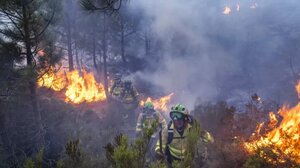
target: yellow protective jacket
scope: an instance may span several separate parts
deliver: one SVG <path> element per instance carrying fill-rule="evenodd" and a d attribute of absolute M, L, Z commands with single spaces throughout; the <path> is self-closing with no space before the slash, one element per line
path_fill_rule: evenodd
<path fill-rule="evenodd" d="M 124 103 L 134 103 L 132 102 L 136 101 L 138 95 L 139 95 L 136 89 L 132 87 L 132 88 L 125 90 L 127 89 L 123 89 L 123 90 L 121 94 L 122 99 Z"/>
<path fill-rule="evenodd" d="M 111 87 L 111 91 L 110 91 L 112 96 L 114 96 L 119 97 L 123 91 L 123 83 L 113 83 L 113 86 Z"/>
<path fill-rule="evenodd" d="M 143 130 L 143 128 L 151 126 L 151 123 L 158 121 L 162 126 L 163 129 L 167 126 L 165 118 L 161 115 L 161 113 L 157 111 L 155 111 L 151 114 L 148 114 L 144 112 L 140 113 L 138 117 L 136 128 L 136 134 L 139 135 L 140 135 Z M 152 136 L 155 137 L 155 135 Z"/>
<path fill-rule="evenodd" d="M 180 160 L 184 159 L 186 152 L 188 142 L 187 137 L 188 133 L 193 129 L 193 127 L 189 122 L 187 125 L 184 130 L 184 131 L 183 135 L 180 135 L 178 131 L 175 128 L 174 130 L 174 126 L 173 122 L 170 122 L 167 128 L 166 126 L 162 133 L 162 151 L 165 156 L 170 154 L 172 158 L 176 160 Z M 200 134 L 199 141 L 206 142 L 213 142 L 213 139 L 211 135 L 206 131 L 200 129 Z M 160 154 L 160 141 L 158 140 L 156 144 L 155 152 Z M 166 148 L 167 146 L 168 150 L 167 152 Z M 172 135 L 174 137 L 169 137 Z"/>

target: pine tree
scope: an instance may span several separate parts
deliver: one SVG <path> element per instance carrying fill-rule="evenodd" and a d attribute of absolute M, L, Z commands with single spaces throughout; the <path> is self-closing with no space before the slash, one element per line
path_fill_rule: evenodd
<path fill-rule="evenodd" d="M 8 161 L 11 166 L 16 167 L 20 167 L 25 158 L 25 155 L 30 157 L 36 153 L 44 143 L 44 130 L 42 122 L 42 117 L 38 105 L 37 89 L 36 82 L 41 72 L 45 72 L 51 66 L 58 62 L 60 53 L 55 47 L 54 42 L 54 38 L 48 30 L 55 19 L 55 15 L 58 10 L 57 5 L 59 1 L 27 0 L 0 0 L 0 16 L 1 20 L 0 37 L 4 40 L 0 40 L 1 64 L 5 65 L 0 67 L 6 71 L 4 83 L 1 87 L 6 85 L 9 91 L 5 93 L 5 99 L 0 99 L 1 105 L 1 111 L 3 114 L 3 125 L 1 125 L 1 136 L 3 143 L 7 148 Z M 9 86 L 11 81 L 14 86 Z"/>

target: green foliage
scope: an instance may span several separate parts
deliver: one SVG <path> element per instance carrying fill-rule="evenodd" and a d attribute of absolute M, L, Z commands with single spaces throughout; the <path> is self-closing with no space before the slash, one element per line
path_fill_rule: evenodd
<path fill-rule="evenodd" d="M 44 153 L 44 147 L 42 147 L 36 155 L 35 157 L 35 161 L 34 161 L 30 158 L 29 158 L 25 161 L 24 168 L 42 168 L 42 164 Z"/>
<path fill-rule="evenodd" d="M 54 45 L 54 39 L 50 38 L 49 33 L 45 33 L 52 22 L 52 18 L 55 12 L 55 8 L 54 1 L 44 1 L 40 0 L 30 1 L 26 1 L 12 0 L 8 1 L 0 0 L 0 7 L 1 23 L 0 31 L 1 35 L 0 44 L 0 96 L 1 108 L 5 121 L 0 129 L 4 130 L 5 138 L 5 144 L 7 155 L 4 162 L 9 164 L 10 167 L 20 167 L 24 165 L 25 157 L 31 157 L 37 152 L 36 147 L 44 144 L 45 128 L 41 121 L 42 116 L 38 108 L 38 102 L 36 91 L 36 81 L 38 74 L 37 72 L 42 64 L 36 60 L 39 49 L 49 45 L 51 40 Z M 47 65 L 58 63 L 58 59 L 54 59 L 53 54 L 47 51 Z M 35 167 L 41 167 L 42 163 L 42 154 L 35 159 Z M 53 46 L 52 51 L 55 50 Z M 0 137 L 2 138 L 2 133 Z"/>
<path fill-rule="evenodd" d="M 173 161 L 172 166 L 174 168 L 185 168 L 198 167 L 199 165 L 199 160 L 200 160 L 204 159 L 202 155 L 202 152 L 206 152 L 207 151 L 202 151 L 203 149 L 203 141 L 201 141 L 201 134 L 203 131 L 200 126 L 201 125 L 195 124 L 194 124 L 192 129 L 187 133 L 187 148 L 185 153 L 184 160 L 180 161 Z M 204 149 L 206 149 L 205 146 Z"/>
<path fill-rule="evenodd" d="M 65 168 L 64 161 L 60 159 L 60 161 L 59 159 L 56 163 L 56 168 Z"/>
<path fill-rule="evenodd" d="M 36 168 L 42 168 L 42 164 L 44 153 L 44 147 L 42 147 L 39 151 L 37 155 L 36 156 Z"/>
<path fill-rule="evenodd" d="M 155 121 L 148 123 L 150 122 L 146 122 L 144 123 L 145 125 L 143 129 L 142 134 L 144 136 L 143 139 L 150 140 L 151 136 L 156 132 L 159 126 L 159 118 L 157 117 Z"/>
<path fill-rule="evenodd" d="M 116 136 L 114 140 L 114 143 L 109 143 L 104 147 L 106 151 L 106 158 L 109 160 L 113 167 L 117 168 L 126 167 L 138 168 L 143 167 L 145 166 L 147 158 L 145 158 L 146 156 L 147 148 L 152 135 L 157 129 L 158 127 L 158 120 L 152 122 L 150 126 L 146 125 L 143 130 L 142 135 L 135 140 L 131 145 L 128 144 L 128 140 L 127 137 L 121 134 Z"/>
<path fill-rule="evenodd" d="M 62 55 L 61 50 L 54 46 L 55 40 L 55 35 L 51 33 L 53 31 L 48 31 L 49 27 L 54 23 L 54 16 L 58 11 L 57 7 L 60 4 L 58 0 L 48 1 L 37 0 L 30 2 L 15 0 L 0 3 L 0 10 L 1 20 L 7 20 L 3 23 L 5 26 L 0 27 L 0 31 L 5 40 L 6 41 L 0 40 L 0 60 L 3 61 L 1 58 L 5 57 L 4 63 L 11 63 L 11 65 L 16 63 L 11 61 L 15 61 L 20 62 L 26 60 L 27 62 L 27 66 L 32 72 L 48 69 L 48 66 L 53 65 L 59 62 Z M 37 53 L 43 49 L 44 55 L 42 56 Z M 29 79 L 35 81 L 36 74 Z"/>
<path fill-rule="evenodd" d="M 84 153 L 82 148 L 80 147 L 79 142 L 80 142 L 79 139 L 75 139 L 77 140 L 70 140 L 65 146 L 65 151 L 66 157 L 60 160 L 56 163 L 57 168 L 93 168 L 104 167 L 108 167 L 107 162 L 101 158 L 104 156 L 98 155 L 94 155 L 90 153 Z"/>
<path fill-rule="evenodd" d="M 34 163 L 31 159 L 29 159 L 27 160 L 26 161 L 24 165 L 24 168 L 35 168 Z"/>
<path fill-rule="evenodd" d="M 118 134 L 115 138 L 114 144 L 110 143 L 105 146 L 106 154 L 107 159 L 108 159 L 115 168 L 121 168 L 122 166 L 131 167 L 136 167 L 137 162 L 137 158 L 138 154 L 137 155 L 136 151 L 133 146 L 128 145 L 128 141 L 127 137 L 121 134 L 119 136 Z M 140 139 L 138 143 L 136 140 L 136 144 L 141 144 L 139 143 L 140 142 L 141 142 Z M 139 148 L 137 147 L 141 145 L 137 145 L 136 148 Z"/>
<path fill-rule="evenodd" d="M 68 164 L 66 165 L 69 165 L 74 168 L 79 167 L 81 167 L 83 162 L 83 155 L 79 147 L 79 139 L 75 140 L 70 140 L 65 146 L 65 152 L 68 157 Z"/>
<path fill-rule="evenodd" d="M 194 159 L 199 159 L 197 158 L 203 159 L 199 157 L 201 156 L 195 156 L 198 154 L 200 155 L 200 153 L 198 153 L 198 150 L 201 147 L 197 144 L 202 143 L 204 143 L 201 140 L 202 137 L 200 135 L 201 131 L 203 131 L 200 127 L 199 125 L 195 124 L 188 134 L 187 135 L 187 149 L 185 158 L 183 162 L 182 163 L 183 165 L 187 165 L 191 166 L 191 165 L 194 161 Z M 201 152 L 203 152 L 202 150 Z"/>
<path fill-rule="evenodd" d="M 151 163 L 149 166 L 149 168 L 167 168 L 166 164 L 160 161 L 158 161 Z"/>
<path fill-rule="evenodd" d="M 114 159 L 116 164 L 115 165 L 116 168 L 128 167 L 134 167 L 135 163 L 135 155 L 134 150 L 131 149 L 128 145 L 127 138 L 124 136 L 122 136 L 121 140 L 121 144 L 114 150 L 113 159 Z"/>
<path fill-rule="evenodd" d="M 0 37 L 0 88 L 1 92 L 0 94 L 7 95 L 7 97 L 16 92 L 16 86 L 22 82 L 20 78 L 20 73 L 18 73 L 22 70 L 18 70 L 14 69 L 14 65 L 16 62 L 18 63 L 24 59 L 21 55 L 21 50 L 16 43 L 10 42 L 4 42 Z M 5 94 L 4 90 L 5 91 L 7 92 Z"/>

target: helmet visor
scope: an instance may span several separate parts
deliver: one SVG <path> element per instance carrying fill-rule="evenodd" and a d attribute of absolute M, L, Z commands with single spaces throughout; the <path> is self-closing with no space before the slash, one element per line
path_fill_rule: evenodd
<path fill-rule="evenodd" d="M 176 112 L 171 112 L 170 115 L 171 119 L 174 120 L 179 120 L 184 118 L 182 117 L 184 117 L 182 113 Z"/>

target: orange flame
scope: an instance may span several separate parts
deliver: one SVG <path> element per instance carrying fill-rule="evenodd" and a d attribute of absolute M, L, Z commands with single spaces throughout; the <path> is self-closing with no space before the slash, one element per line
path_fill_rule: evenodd
<path fill-rule="evenodd" d="M 298 84 L 297 86 L 296 84 L 296 90 L 298 94 L 298 98 L 300 98 L 300 84 L 299 86 L 300 81 L 299 79 Z"/>
<path fill-rule="evenodd" d="M 65 102 L 71 102 L 77 104 L 85 102 L 91 103 L 90 102 L 102 101 L 106 100 L 106 96 L 103 84 L 99 83 L 97 83 L 94 77 L 93 73 L 89 73 L 84 70 L 83 69 L 82 74 L 81 76 L 78 70 L 73 70 L 75 71 L 68 72 L 64 75 L 62 72 L 58 72 L 57 74 L 52 71 L 48 72 L 50 73 L 45 73 L 38 81 L 38 86 L 41 87 L 45 87 L 53 89 L 55 91 L 61 91 L 65 88 Z"/>
<path fill-rule="evenodd" d="M 254 135 L 252 136 L 259 135 L 261 131 L 264 124 L 263 121 L 262 123 L 258 124 L 256 128 L 255 133 L 251 134 Z"/>
<path fill-rule="evenodd" d="M 225 6 L 223 12 L 223 14 L 227 15 L 230 14 L 231 10 L 231 8 L 227 6 Z"/>
<path fill-rule="evenodd" d="M 67 89 L 65 93 L 66 97 L 65 101 L 68 102 L 70 101 L 76 104 L 77 104 L 85 102 L 89 102 L 101 101 L 106 100 L 106 97 L 104 87 L 100 82 L 98 85 L 94 77 L 93 73 L 87 73 L 87 72 L 83 70 L 83 74 L 81 78 L 78 71 L 76 70 L 67 74 L 67 79 L 69 83 L 68 84 Z"/>
<path fill-rule="evenodd" d="M 257 137 L 254 137 L 252 141 L 244 143 L 244 147 L 249 153 L 253 153 L 259 149 L 266 147 L 270 147 L 271 150 L 276 154 L 280 155 L 278 151 L 290 157 L 288 158 L 300 164 L 300 144 L 299 146 L 300 138 L 300 101 L 298 104 L 291 108 L 285 105 L 279 110 L 278 114 L 282 116 L 282 120 L 278 126 L 277 125 L 278 121 L 274 113 L 269 113 L 270 120 L 268 126 L 271 130 L 263 135 L 257 135 Z M 261 155 L 269 161 L 274 163 L 275 161 L 270 158 L 266 158 L 266 156 L 263 152 Z M 298 94 L 300 93 L 300 80 L 296 87 Z M 278 162 L 285 162 L 285 159 L 278 159 Z"/>
<path fill-rule="evenodd" d="M 269 113 L 269 118 L 270 120 L 268 126 L 269 128 L 273 128 L 277 125 L 278 121 L 274 113 L 272 112 Z"/>
<path fill-rule="evenodd" d="M 160 98 L 158 99 L 154 99 L 150 97 L 148 97 L 145 101 L 141 100 L 143 101 L 140 101 L 140 106 L 145 106 L 143 105 L 147 102 L 152 102 L 154 106 L 155 111 L 156 110 L 160 110 L 166 112 L 168 111 L 168 106 L 174 93 L 172 93 L 168 95 Z"/>
<path fill-rule="evenodd" d="M 48 73 L 46 73 L 39 78 L 37 82 L 39 87 L 46 87 L 51 89 L 55 91 L 60 91 L 65 88 L 66 82 L 65 78 L 63 74 L 64 73 L 58 73 L 56 74 L 52 68 Z"/>

